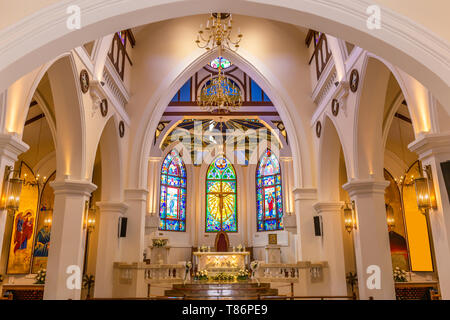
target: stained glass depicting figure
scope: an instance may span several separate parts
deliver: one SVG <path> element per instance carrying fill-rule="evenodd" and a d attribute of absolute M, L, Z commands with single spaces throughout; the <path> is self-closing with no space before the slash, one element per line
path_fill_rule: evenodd
<path fill-rule="evenodd" d="M 278 160 L 271 150 L 268 148 L 261 158 L 257 167 L 256 177 L 257 213 L 257 231 L 268 231 L 283 230 L 283 221 L 282 223 L 283 211 L 282 184 L 280 164 Z"/>
<path fill-rule="evenodd" d="M 162 165 L 161 172 L 160 203 L 160 221 L 159 230 L 168 231 L 186 231 L 186 171 L 184 163 L 179 154 L 176 150 L 172 150 L 166 157 Z"/>

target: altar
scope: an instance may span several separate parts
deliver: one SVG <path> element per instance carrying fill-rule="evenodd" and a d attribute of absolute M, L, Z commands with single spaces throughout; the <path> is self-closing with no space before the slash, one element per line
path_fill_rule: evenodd
<path fill-rule="evenodd" d="M 246 268 L 249 262 L 248 260 L 251 252 L 194 252 L 195 262 L 197 266 L 197 270 L 207 270 L 211 274 L 222 272 L 232 273 L 237 272 L 241 269 Z"/>

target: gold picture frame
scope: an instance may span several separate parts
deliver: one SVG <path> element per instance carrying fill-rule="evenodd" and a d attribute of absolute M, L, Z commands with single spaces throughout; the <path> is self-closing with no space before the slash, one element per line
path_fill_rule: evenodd
<path fill-rule="evenodd" d="M 268 241 L 269 245 L 275 245 L 279 244 L 277 242 L 277 234 L 268 234 Z"/>

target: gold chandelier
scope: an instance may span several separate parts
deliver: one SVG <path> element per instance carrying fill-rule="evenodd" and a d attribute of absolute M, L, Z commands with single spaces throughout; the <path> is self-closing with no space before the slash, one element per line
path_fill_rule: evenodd
<path fill-rule="evenodd" d="M 233 28 L 232 23 L 233 25 L 232 15 L 229 13 L 212 13 L 207 21 L 205 29 L 201 23 L 200 28 L 198 33 L 196 42 L 198 46 L 203 49 L 210 50 L 219 47 L 220 49 L 225 47 L 231 50 L 235 51 L 239 48 L 239 44 L 243 36 L 240 31 L 239 27 L 237 33 L 237 38 L 235 41 L 231 40 L 231 35 Z"/>
<path fill-rule="evenodd" d="M 217 77 L 211 77 L 210 81 L 201 90 L 197 103 L 202 109 L 214 113 L 223 114 L 240 108 L 243 102 L 240 88 L 231 81 L 222 72 L 222 65 L 219 64 Z M 203 30 L 203 25 L 200 26 L 196 42 L 198 47 L 210 50 L 215 48 L 219 48 L 219 56 L 222 56 L 222 50 L 225 48 L 235 51 L 239 48 L 239 44 L 243 36 L 238 28 L 237 40 L 231 40 L 232 26 L 232 15 L 228 13 L 212 13 L 207 22 L 206 26 Z"/>
<path fill-rule="evenodd" d="M 232 110 L 236 110 L 241 107 L 243 102 L 241 96 L 241 90 L 223 74 L 221 66 L 218 67 L 218 76 L 210 79 L 209 83 L 202 88 L 197 104 L 204 110 L 214 113 L 222 114 L 230 112 Z"/>

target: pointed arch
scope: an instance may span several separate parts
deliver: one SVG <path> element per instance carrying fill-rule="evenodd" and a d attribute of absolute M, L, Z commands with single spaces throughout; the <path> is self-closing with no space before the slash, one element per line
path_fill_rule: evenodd
<path fill-rule="evenodd" d="M 282 182 L 281 169 L 279 161 L 269 148 L 268 148 L 261 157 L 256 170 L 256 201 L 257 231 L 268 231 L 283 230 L 283 203 Z"/>
<path fill-rule="evenodd" d="M 186 202 L 187 194 L 186 190 L 187 186 L 187 177 L 185 165 L 181 157 L 176 149 L 174 149 L 167 154 L 162 164 L 161 170 L 160 187 L 160 206 L 159 213 L 160 219 L 159 230 L 164 231 L 186 231 Z"/>
<path fill-rule="evenodd" d="M 206 199 L 205 232 L 218 232 L 222 231 L 229 232 L 238 232 L 237 209 L 237 178 L 235 168 L 227 158 L 223 156 L 218 156 L 211 162 L 206 175 Z"/>

